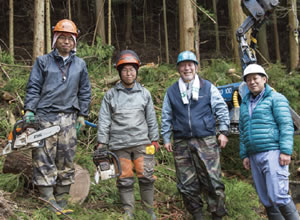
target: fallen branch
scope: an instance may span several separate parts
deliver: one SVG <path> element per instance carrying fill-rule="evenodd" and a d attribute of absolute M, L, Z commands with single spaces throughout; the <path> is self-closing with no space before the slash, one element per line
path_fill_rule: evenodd
<path fill-rule="evenodd" d="M 4 69 L 2 66 L 2 63 L 0 63 L 0 67 L 2 71 L 6 76 L 10 81 L 11 79 L 9 75 Z M 19 101 L 22 105 L 23 107 L 24 105 L 24 104 L 18 92 L 15 92 Z"/>
<path fill-rule="evenodd" d="M 23 65 L 9 64 L 4 63 L 0 63 L 0 65 L 11 67 L 18 67 L 23 68 L 27 68 L 31 69 L 32 67 L 33 66 Z"/>
<path fill-rule="evenodd" d="M 74 220 L 71 218 L 71 217 L 64 213 L 60 210 L 58 209 L 52 204 L 48 201 L 40 197 L 36 197 L 35 195 L 36 198 L 44 202 L 45 203 L 46 203 L 54 208 L 55 210 L 63 215 L 68 219 Z"/>

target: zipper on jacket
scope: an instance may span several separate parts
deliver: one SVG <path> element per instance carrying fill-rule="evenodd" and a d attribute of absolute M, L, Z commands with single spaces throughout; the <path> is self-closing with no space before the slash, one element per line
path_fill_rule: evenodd
<path fill-rule="evenodd" d="M 190 130 L 191 137 L 193 137 L 192 129 L 191 122 L 191 118 L 190 107 L 191 103 L 190 105 L 191 100 L 188 105 L 188 118 Z"/>

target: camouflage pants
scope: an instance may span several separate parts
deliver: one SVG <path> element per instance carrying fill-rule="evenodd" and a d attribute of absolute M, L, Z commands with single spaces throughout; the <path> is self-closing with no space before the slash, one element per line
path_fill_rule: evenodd
<path fill-rule="evenodd" d="M 203 202 L 200 193 L 204 195 L 208 205 L 208 211 L 214 213 L 219 216 L 223 216 L 226 214 L 225 203 L 224 185 L 221 180 L 221 173 L 219 149 L 215 135 L 203 138 L 198 138 L 174 140 L 174 146 L 173 153 L 175 161 L 177 181 L 177 187 L 182 196 L 186 208 L 191 214 L 199 212 L 203 206 Z"/>
<path fill-rule="evenodd" d="M 41 128 L 46 128 L 53 125 L 60 125 L 61 129 L 59 133 L 45 140 L 45 146 L 42 148 L 34 149 L 32 150 L 33 166 L 33 181 L 35 185 L 41 186 L 64 185 L 68 185 L 74 183 L 74 177 L 75 171 L 73 162 L 75 154 L 77 141 L 75 124 L 76 122 L 77 116 L 75 113 L 69 114 L 59 113 L 55 115 L 50 117 L 40 117 Z"/>
<path fill-rule="evenodd" d="M 125 149 L 114 151 L 119 158 L 121 166 L 122 171 L 122 175 L 118 178 L 117 183 L 118 188 L 129 188 L 133 187 L 134 181 L 134 175 L 133 168 L 134 168 L 140 184 L 144 185 L 153 184 L 155 180 L 154 175 L 153 177 L 155 163 L 153 154 L 146 154 L 146 145 L 141 146 L 133 147 Z"/>

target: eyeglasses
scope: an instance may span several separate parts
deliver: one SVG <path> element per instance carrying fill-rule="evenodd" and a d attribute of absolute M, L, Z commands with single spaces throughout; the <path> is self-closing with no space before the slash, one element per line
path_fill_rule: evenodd
<path fill-rule="evenodd" d="M 58 39 L 62 41 L 66 41 L 67 40 L 71 42 L 74 42 L 74 40 L 72 36 L 67 36 L 61 35 L 61 37 L 60 35 Z"/>
<path fill-rule="evenodd" d="M 133 68 L 129 68 L 129 69 L 124 68 L 120 71 L 123 73 L 133 73 L 137 71 Z"/>

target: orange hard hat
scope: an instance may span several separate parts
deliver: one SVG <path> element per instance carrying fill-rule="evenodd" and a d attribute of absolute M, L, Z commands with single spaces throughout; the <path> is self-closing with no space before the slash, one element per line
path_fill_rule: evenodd
<path fill-rule="evenodd" d="M 130 50 L 123 50 L 118 57 L 115 64 L 116 69 L 119 69 L 120 66 L 124 64 L 133 64 L 137 65 L 137 68 L 139 68 L 141 64 L 140 60 L 136 53 L 134 51 Z"/>
<path fill-rule="evenodd" d="M 77 38 L 78 32 L 78 30 L 74 22 L 70 20 L 66 19 L 65 19 L 58 21 L 53 30 L 53 32 L 64 32 L 71 33 L 75 35 Z"/>

